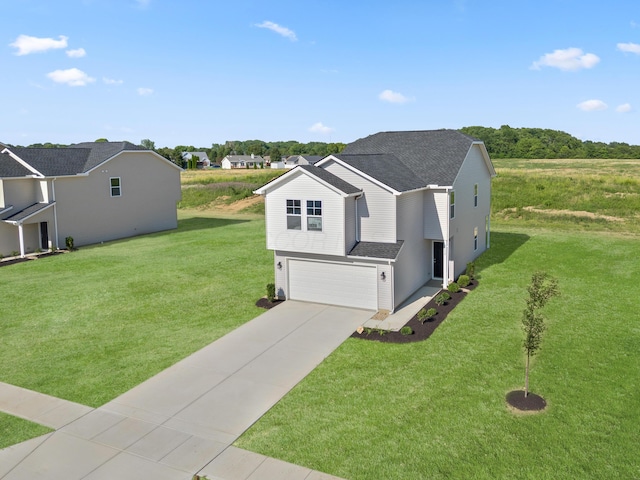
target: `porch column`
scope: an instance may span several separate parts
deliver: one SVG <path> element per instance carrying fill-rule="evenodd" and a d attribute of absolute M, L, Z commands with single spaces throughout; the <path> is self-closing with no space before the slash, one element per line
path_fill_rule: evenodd
<path fill-rule="evenodd" d="M 18 224 L 19 241 L 20 247 L 20 257 L 23 258 L 25 257 L 24 239 L 23 232 L 23 226 L 21 222 L 20 224 Z"/>
<path fill-rule="evenodd" d="M 443 276 L 442 280 L 443 284 L 441 288 L 446 289 L 448 285 L 449 269 L 449 241 L 444 241 L 443 256 Z"/>

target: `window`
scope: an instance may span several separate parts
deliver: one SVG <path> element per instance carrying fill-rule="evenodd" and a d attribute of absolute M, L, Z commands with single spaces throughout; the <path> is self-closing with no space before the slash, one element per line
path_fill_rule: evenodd
<path fill-rule="evenodd" d="M 478 247 L 478 227 L 474 227 L 474 251 L 477 251 Z"/>
<path fill-rule="evenodd" d="M 322 201 L 309 200 L 306 202 L 307 210 L 307 231 L 322 231 Z"/>
<path fill-rule="evenodd" d="M 475 184 L 474 187 L 474 207 L 477 207 L 478 205 L 478 184 Z"/>
<path fill-rule="evenodd" d="M 450 218 L 452 218 L 453 219 L 455 215 L 455 192 L 451 191 L 450 194 Z"/>
<path fill-rule="evenodd" d="M 287 229 L 292 230 L 301 230 L 301 200 L 286 200 L 287 224 Z"/>
<path fill-rule="evenodd" d="M 114 177 L 110 178 L 110 183 L 111 197 L 117 197 L 121 196 L 121 181 L 120 177 Z"/>

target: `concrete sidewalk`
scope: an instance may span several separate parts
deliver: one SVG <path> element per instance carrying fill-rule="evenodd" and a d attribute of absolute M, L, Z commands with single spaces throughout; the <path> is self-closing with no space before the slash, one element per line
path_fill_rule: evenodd
<path fill-rule="evenodd" d="M 286 301 L 98 409 L 93 409 L 14 387 L 0 390 L 0 409 L 10 404 L 14 414 L 42 423 L 44 417 L 57 431 L 0 451 L 0 478 L 4 480 L 40 478 L 44 479 L 87 480 L 152 478 L 156 480 L 191 480 L 194 473 L 207 476 L 210 480 L 267 479 L 330 479 L 334 477 L 230 446 L 234 441 L 336 348 L 359 326 L 372 316 L 373 312 L 332 306 Z M 31 410 L 14 399 L 20 396 L 37 400 L 42 406 Z"/>

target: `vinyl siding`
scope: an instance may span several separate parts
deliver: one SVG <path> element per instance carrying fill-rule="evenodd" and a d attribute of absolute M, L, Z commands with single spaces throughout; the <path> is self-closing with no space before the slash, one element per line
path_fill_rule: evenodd
<path fill-rule="evenodd" d="M 345 199 L 345 251 L 348 252 L 353 248 L 357 240 L 356 237 L 356 199 L 353 197 L 349 197 Z"/>
<path fill-rule="evenodd" d="M 395 265 L 394 287 L 395 291 L 394 298 L 395 306 L 397 306 L 430 279 L 431 271 L 430 266 L 431 254 L 429 250 L 430 242 L 424 239 L 422 221 L 424 217 L 424 193 L 420 191 L 401 195 L 397 198 L 397 217 L 398 221 L 397 230 L 398 239 L 404 241 L 403 245 Z"/>
<path fill-rule="evenodd" d="M 378 300 L 378 309 L 383 310 L 393 311 L 394 307 L 393 302 L 393 290 L 395 270 L 393 264 L 388 264 L 384 265 L 378 265 L 377 278 Z M 380 275 L 384 272 L 385 274 L 385 279 L 383 280 Z"/>
<path fill-rule="evenodd" d="M 443 241 L 448 236 L 446 230 L 447 220 L 449 213 L 449 194 L 443 189 L 441 190 L 428 190 L 424 192 L 424 238 Z"/>
<path fill-rule="evenodd" d="M 267 248 L 274 250 L 283 250 L 307 253 L 320 253 L 330 255 L 345 255 L 345 204 L 342 196 L 317 181 L 304 174 L 295 175 L 277 188 L 267 193 L 266 197 L 267 201 L 266 210 L 267 220 Z M 307 200 L 322 200 L 322 231 L 306 231 L 306 204 Z M 301 200 L 302 213 L 301 218 L 302 230 L 287 230 L 286 199 L 293 200 Z"/>
<path fill-rule="evenodd" d="M 170 229 L 177 228 L 177 215 L 176 204 L 181 197 L 180 184 L 180 171 L 170 164 L 148 152 L 132 153 L 124 152 L 92 171 L 85 177 L 61 177 L 55 181 L 55 190 L 58 220 L 58 240 L 51 239 L 59 245 L 64 245 L 65 236 L 73 236 L 76 245 L 83 245 Z M 111 197 L 109 178 L 120 177 L 122 195 L 118 197 Z"/>
<path fill-rule="evenodd" d="M 486 249 L 485 236 L 485 217 L 490 214 L 491 177 L 483 158 L 479 147 L 474 145 L 470 150 L 454 183 L 454 187 L 456 203 L 455 208 L 455 218 L 451 220 L 450 229 L 454 240 L 452 260 L 454 261 L 454 273 L 456 277 L 465 271 L 467 262 L 472 261 Z M 474 227 L 478 227 L 478 249 L 474 252 Z M 478 184 L 478 207 L 474 206 L 474 184 Z"/>
<path fill-rule="evenodd" d="M 342 166 L 335 161 L 325 163 L 322 167 L 354 186 L 363 190 L 364 194 L 358 201 L 358 229 L 361 241 L 396 243 L 396 231 L 394 227 L 396 223 L 396 198 L 393 194 L 358 174 Z"/>

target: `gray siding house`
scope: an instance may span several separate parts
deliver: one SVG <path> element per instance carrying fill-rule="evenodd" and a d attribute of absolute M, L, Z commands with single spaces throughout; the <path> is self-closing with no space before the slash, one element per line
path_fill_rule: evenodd
<path fill-rule="evenodd" d="M 274 251 L 274 267 L 277 293 L 279 297 L 367 309 L 393 311 L 416 290 L 432 279 L 441 280 L 443 287 L 466 270 L 466 265 L 489 247 L 491 182 L 495 172 L 483 142 L 454 130 L 380 132 L 349 144 L 341 154 L 327 156 L 314 165 L 297 166 L 254 192 L 265 196 L 267 248 Z"/>
<path fill-rule="evenodd" d="M 4 256 L 16 251 L 22 256 L 38 249 L 45 250 L 53 246 L 64 247 L 66 236 L 72 236 L 77 246 L 170 229 L 177 228 L 177 202 L 181 199 L 180 180 L 181 168 L 154 152 L 128 142 L 79 143 L 68 148 L 22 148 L 6 147 L 0 154 L 0 253 Z"/>

